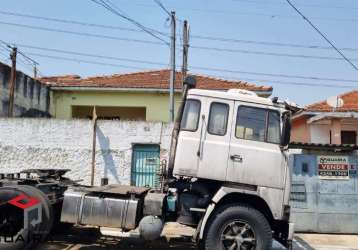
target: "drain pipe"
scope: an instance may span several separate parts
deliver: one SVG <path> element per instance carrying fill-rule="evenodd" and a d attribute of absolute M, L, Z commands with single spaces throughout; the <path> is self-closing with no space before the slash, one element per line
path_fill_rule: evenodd
<path fill-rule="evenodd" d="M 183 88 L 182 97 L 178 110 L 176 119 L 175 120 L 173 129 L 172 134 L 170 151 L 169 158 L 169 162 L 168 166 L 167 177 L 172 178 L 173 176 L 174 162 L 175 160 L 178 137 L 180 129 L 180 126 L 186 101 L 187 96 L 189 89 L 194 88 L 195 88 L 196 84 L 196 80 L 194 76 L 187 76 L 184 80 L 183 84 Z"/>

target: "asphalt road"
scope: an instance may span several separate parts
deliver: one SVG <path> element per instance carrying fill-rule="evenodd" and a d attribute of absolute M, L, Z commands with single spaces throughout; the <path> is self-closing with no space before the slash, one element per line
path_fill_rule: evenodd
<path fill-rule="evenodd" d="M 152 249 L 159 250 L 185 250 L 196 249 L 196 245 L 191 242 L 190 237 L 193 231 L 189 228 L 178 225 L 175 226 L 171 225 L 164 230 L 165 237 L 154 242 L 146 242 L 136 237 L 128 237 L 122 238 L 103 236 L 97 228 L 76 227 L 62 232 L 58 232 L 50 237 L 49 241 L 40 245 L 36 250 L 102 250 L 106 249 L 111 250 L 129 249 L 134 250 Z M 293 250 L 358 250 L 358 236 L 332 235 L 308 234 L 302 234 L 295 237 Z M 272 250 L 283 250 L 286 249 L 276 242 L 274 242 Z"/>

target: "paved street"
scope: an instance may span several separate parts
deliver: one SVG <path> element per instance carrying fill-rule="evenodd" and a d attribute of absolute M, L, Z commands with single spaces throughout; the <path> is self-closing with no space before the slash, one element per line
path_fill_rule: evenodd
<path fill-rule="evenodd" d="M 183 250 L 196 249 L 195 245 L 190 240 L 190 236 L 193 232 L 193 229 L 175 224 L 168 224 L 164 230 L 165 237 L 160 240 L 153 242 L 145 242 L 134 236 L 122 238 L 110 237 L 101 235 L 98 229 L 94 228 L 82 228 L 76 227 L 65 232 L 59 232 L 53 236 L 49 242 L 45 243 L 38 247 L 38 250 L 77 250 L 124 249 L 140 250 L 145 249 L 150 249 L 163 250 L 167 249 L 176 250 Z M 358 236 L 344 235 L 331 235 L 309 234 L 297 234 L 294 243 L 294 250 L 311 250 L 315 249 L 320 250 L 358 250 Z M 276 242 L 273 245 L 273 250 L 281 250 L 285 249 Z"/>

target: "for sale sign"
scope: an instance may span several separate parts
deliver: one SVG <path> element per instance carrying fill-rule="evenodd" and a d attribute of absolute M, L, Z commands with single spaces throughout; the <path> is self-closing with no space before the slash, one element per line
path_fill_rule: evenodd
<path fill-rule="evenodd" d="M 321 179 L 349 179 L 349 166 L 348 157 L 344 156 L 318 156 L 317 162 L 318 164 L 318 174 Z"/>

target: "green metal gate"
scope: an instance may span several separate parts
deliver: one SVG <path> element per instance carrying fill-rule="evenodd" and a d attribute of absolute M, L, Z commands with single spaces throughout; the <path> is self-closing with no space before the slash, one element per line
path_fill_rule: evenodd
<path fill-rule="evenodd" d="M 131 184 L 137 186 L 158 187 L 160 182 L 158 174 L 160 170 L 160 149 L 159 145 L 149 145 L 137 144 L 133 146 L 132 166 L 131 177 Z"/>

